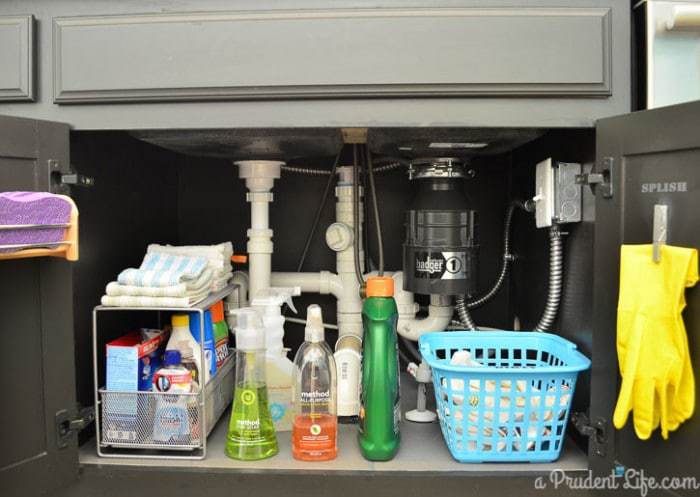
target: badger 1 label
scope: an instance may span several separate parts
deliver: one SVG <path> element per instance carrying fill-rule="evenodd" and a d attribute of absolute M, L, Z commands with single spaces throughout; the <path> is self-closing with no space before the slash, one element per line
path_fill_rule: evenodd
<path fill-rule="evenodd" d="M 415 267 L 414 276 L 417 278 L 450 280 L 466 278 L 466 252 L 415 252 Z"/>

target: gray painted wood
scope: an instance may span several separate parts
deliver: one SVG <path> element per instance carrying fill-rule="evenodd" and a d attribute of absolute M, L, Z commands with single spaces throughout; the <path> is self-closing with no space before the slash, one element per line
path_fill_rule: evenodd
<path fill-rule="evenodd" d="M 18 496 L 52 495 L 57 490 L 78 478 L 77 436 L 73 437 L 67 448 L 58 449 L 55 427 L 55 414 L 61 410 L 75 411 L 75 384 L 72 265 L 64 260 L 46 257 L 1 261 L 0 266 L 0 300 L 3 304 L 0 338 L 7 352 L 0 363 L 0 386 L 3 396 L 0 438 L 3 442 L 0 454 L 0 479 L 3 495 Z M 68 125 L 4 117 L 0 117 L 0 190 L 47 190 L 49 177 L 40 173 L 49 159 L 69 161 Z"/>
<path fill-rule="evenodd" d="M 37 103 L 0 103 L 0 114 L 29 117 L 69 123 L 75 129 L 211 129 L 362 126 L 379 127 L 413 126 L 476 127 L 592 127 L 596 119 L 629 112 L 631 108 L 630 29 L 629 0 L 531 0 L 520 2 L 509 0 L 441 0 L 431 3 L 432 8 L 540 8 L 611 9 L 611 51 L 610 95 L 590 97 L 560 95 L 542 96 L 489 96 L 481 94 L 465 97 L 452 96 L 399 98 L 381 97 L 271 99 L 216 101 L 142 103 L 138 102 L 103 105 L 57 105 L 53 103 L 54 88 L 53 61 L 53 19 L 61 17 L 126 15 L 201 12 L 227 14 L 234 8 L 243 11 L 275 11 L 279 9 L 316 10 L 330 9 L 326 0 L 295 0 L 293 4 L 264 0 L 237 0 L 233 8 L 230 0 L 123 0 L 119 2 L 88 2 L 81 0 L 36 0 L 30 4 L 22 0 L 5 0 L 0 3 L 0 15 L 26 15 L 28 4 L 36 18 L 38 70 L 37 88 L 39 99 Z M 409 9 L 426 8 L 425 0 L 348 0 L 343 2 L 343 9 Z M 553 46 L 566 44 L 568 38 L 550 40 Z M 403 39 L 391 40 L 400 45 Z"/>
<path fill-rule="evenodd" d="M 55 102 L 64 103 L 256 98 L 340 97 L 359 96 L 536 95 L 606 96 L 610 94 L 611 35 L 610 8 L 551 8 L 432 8 L 428 9 L 373 9 L 266 12 L 201 13 L 58 18 L 54 20 Z"/>
<path fill-rule="evenodd" d="M 0 101 L 34 101 L 34 19 L 32 15 L 22 16 L 0 16 Z"/>

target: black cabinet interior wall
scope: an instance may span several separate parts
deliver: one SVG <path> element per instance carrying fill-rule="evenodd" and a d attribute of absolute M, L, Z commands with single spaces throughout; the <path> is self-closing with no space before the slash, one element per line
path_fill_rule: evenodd
<path fill-rule="evenodd" d="M 244 182 L 238 178 L 237 169 L 229 160 L 176 153 L 138 140 L 124 132 L 72 132 L 71 139 L 72 162 L 78 172 L 95 178 L 95 187 L 74 190 L 74 196 L 81 213 L 81 259 L 74 267 L 74 297 L 78 401 L 87 405 L 92 404 L 91 308 L 98 303 L 106 284 L 123 268 L 138 266 L 148 243 L 209 244 L 231 239 L 236 252 L 245 252 L 249 213 Z M 511 198 L 531 198 L 534 192 L 534 164 L 550 156 L 569 161 L 590 162 L 594 154 L 593 130 L 554 130 L 515 150 L 474 159 L 471 164 L 477 175 L 466 183 L 466 192 L 478 212 L 479 261 L 478 290 L 483 293 L 496 278 L 502 258 L 502 235 L 505 210 Z M 548 250 L 546 230 L 536 230 L 532 216 L 516 214 L 513 241 L 517 259 L 509 282 L 492 301 L 472 313 L 479 324 L 510 329 L 517 315 L 524 330 L 536 324 L 546 298 Z M 295 271 L 327 178 L 285 173 L 275 184 L 269 219 L 274 232 L 273 271 Z M 586 222 L 568 227 L 566 246 L 567 270 L 561 314 L 556 330 L 577 343 L 585 354 L 590 355 L 590 272 L 585 270 L 591 263 L 591 218 Z M 376 176 L 387 269 L 401 269 L 404 212 L 414 193 L 414 185 L 410 183 L 404 168 Z M 324 228 L 334 221 L 334 203 L 328 201 L 303 269 L 308 272 L 334 268 L 336 255 L 325 245 Z M 299 310 L 314 302 L 322 305 L 328 322 L 336 320 L 333 297 L 306 294 L 294 300 Z M 284 340 L 293 350 L 302 342 L 303 328 L 290 323 Z M 577 389 L 576 409 L 586 409 L 588 402 L 588 376 L 583 376 Z M 333 157 L 313 157 L 295 162 L 309 167 L 330 168 Z M 366 221 L 370 259 L 377 260 L 372 215 Z M 114 338 L 128 327 L 145 323 L 120 321 L 113 324 Z M 352 157 L 348 150 L 341 163 L 350 165 Z M 586 195 L 587 209 L 591 215 L 592 197 Z M 329 331 L 328 338 L 332 345 L 337 336 Z"/>

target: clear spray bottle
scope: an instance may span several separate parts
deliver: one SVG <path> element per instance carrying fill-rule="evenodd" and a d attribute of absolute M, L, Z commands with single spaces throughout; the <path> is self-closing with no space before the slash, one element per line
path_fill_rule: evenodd
<path fill-rule="evenodd" d="M 305 333 L 305 341 L 298 350 L 294 362 L 293 397 L 294 421 L 292 435 L 292 454 L 297 459 L 311 461 L 320 461 L 334 459 L 337 454 L 336 365 L 332 351 L 325 341 L 321 307 L 312 304 L 307 310 L 307 319 Z"/>

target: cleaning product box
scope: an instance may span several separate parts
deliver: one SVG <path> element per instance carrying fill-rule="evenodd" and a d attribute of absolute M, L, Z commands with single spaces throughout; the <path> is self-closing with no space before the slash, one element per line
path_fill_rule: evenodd
<path fill-rule="evenodd" d="M 106 344 L 106 387 L 108 391 L 128 392 L 151 391 L 154 373 L 161 367 L 161 359 L 167 339 L 167 333 L 163 331 L 145 329 L 132 332 Z M 138 416 L 148 416 L 152 406 L 151 396 L 143 396 L 136 394 L 106 393 L 103 399 L 104 421 L 103 431 L 105 440 L 120 442 L 142 442 L 151 435 L 139 432 Z"/>
<path fill-rule="evenodd" d="M 151 391 L 153 375 L 161 365 L 161 358 L 166 341 L 165 333 L 159 330 L 155 332 L 151 330 L 141 330 L 132 332 L 106 344 L 106 389 L 114 391 Z"/>

